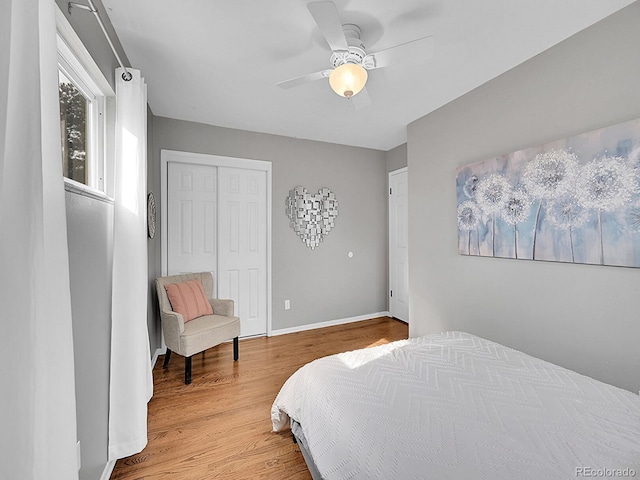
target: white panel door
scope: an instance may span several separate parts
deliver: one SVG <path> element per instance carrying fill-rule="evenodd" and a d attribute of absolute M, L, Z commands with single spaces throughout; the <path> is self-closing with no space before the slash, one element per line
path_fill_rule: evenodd
<path fill-rule="evenodd" d="M 389 283 L 390 287 L 389 298 L 389 309 L 392 316 L 404 321 L 409 322 L 408 261 L 408 194 L 407 169 L 402 169 L 389 174 L 390 193 L 389 198 Z"/>
<path fill-rule="evenodd" d="M 263 171 L 223 167 L 219 167 L 218 173 L 219 197 L 219 236 L 218 244 L 219 248 L 218 267 L 219 276 L 218 297 L 223 298 L 231 298 L 235 301 L 236 314 L 241 320 L 241 336 L 261 335 L 267 333 L 267 230 L 266 191 L 267 173 Z"/>
<path fill-rule="evenodd" d="M 172 275 L 191 272 L 211 271 L 216 279 L 217 261 L 217 167 L 184 163 L 168 162 L 167 193 L 167 274 Z"/>

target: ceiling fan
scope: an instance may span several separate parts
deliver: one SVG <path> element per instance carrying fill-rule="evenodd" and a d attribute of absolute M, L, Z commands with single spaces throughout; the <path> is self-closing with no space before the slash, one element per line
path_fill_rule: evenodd
<path fill-rule="evenodd" d="M 284 81 L 277 84 L 281 88 L 287 89 L 328 77 L 330 85 L 334 92 L 352 101 L 356 109 L 361 109 L 371 104 L 371 99 L 365 86 L 368 76 L 367 71 L 385 67 L 393 63 L 400 63 L 404 61 L 424 61 L 432 56 L 434 40 L 431 35 L 373 53 L 366 52 L 364 43 L 360 40 L 361 30 L 356 24 L 342 24 L 335 4 L 331 1 L 315 1 L 307 5 L 310 12 L 332 51 L 330 62 L 331 68 Z"/>

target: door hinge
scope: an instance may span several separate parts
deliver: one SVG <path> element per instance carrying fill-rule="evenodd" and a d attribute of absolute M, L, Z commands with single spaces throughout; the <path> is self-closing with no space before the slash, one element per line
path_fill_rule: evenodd
<path fill-rule="evenodd" d="M 391 196 L 392 192 L 392 188 L 389 189 L 389 193 Z"/>
<path fill-rule="evenodd" d="M 391 298 L 393 296 L 393 292 L 391 289 L 390 294 Z"/>

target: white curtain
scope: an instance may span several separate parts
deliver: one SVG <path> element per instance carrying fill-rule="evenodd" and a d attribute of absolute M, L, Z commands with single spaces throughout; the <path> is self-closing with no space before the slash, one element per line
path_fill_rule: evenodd
<path fill-rule="evenodd" d="M 0 470 L 4 479 L 77 479 L 75 391 L 65 203 L 60 141 L 54 1 L 48 0 L 3 0 L 0 4 L 0 171 L 0 312 L 4 334 L 0 357 L 0 380 L 3 384 L 0 399 Z"/>
<path fill-rule="evenodd" d="M 133 77 L 129 82 L 122 79 L 123 70 L 119 68 L 116 72 L 116 150 L 113 261 L 112 319 L 109 424 L 109 461 L 139 453 L 147 445 L 147 405 L 153 390 L 147 322 L 148 273 L 146 222 L 146 168 L 147 120 L 146 85 L 138 70 L 128 69 Z"/>

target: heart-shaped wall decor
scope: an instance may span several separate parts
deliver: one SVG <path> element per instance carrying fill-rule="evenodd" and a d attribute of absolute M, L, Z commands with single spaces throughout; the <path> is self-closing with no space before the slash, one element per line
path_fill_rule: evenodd
<path fill-rule="evenodd" d="M 317 194 L 310 194 L 305 187 L 298 186 L 289 192 L 286 202 L 286 213 L 290 221 L 290 225 L 306 246 L 314 250 L 335 226 L 335 218 L 338 214 L 338 202 L 333 192 L 328 188 L 321 188 Z"/>

